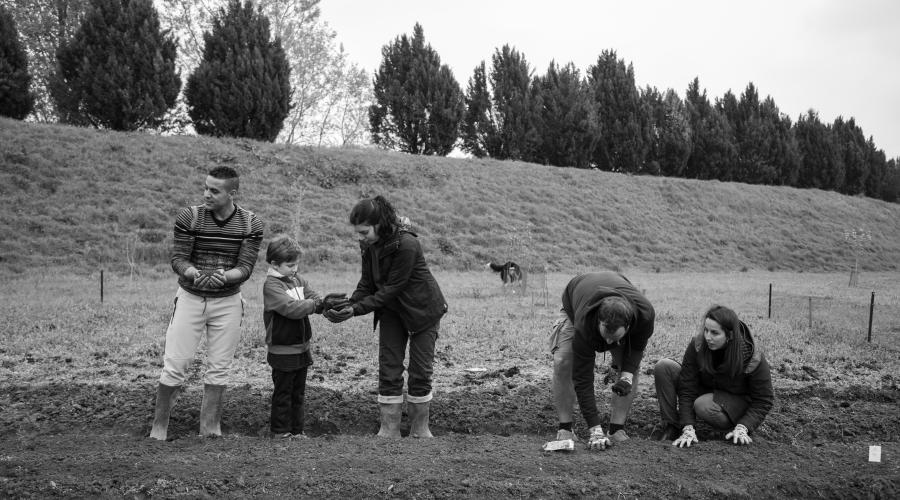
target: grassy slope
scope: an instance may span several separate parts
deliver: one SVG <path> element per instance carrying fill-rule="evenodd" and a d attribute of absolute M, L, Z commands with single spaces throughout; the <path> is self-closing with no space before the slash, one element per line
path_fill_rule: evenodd
<path fill-rule="evenodd" d="M 355 242 L 345 216 L 358 198 L 380 193 L 390 198 L 401 213 L 410 216 L 435 267 L 467 270 L 490 260 L 511 258 L 563 272 L 614 266 L 650 271 L 771 269 L 790 270 L 846 270 L 853 260 L 842 231 L 865 226 L 873 234 L 872 248 L 860 261 L 867 270 L 896 270 L 900 261 L 900 205 L 822 191 L 627 175 L 509 162 L 422 157 L 369 149 L 320 149 L 198 137 L 170 137 L 25 123 L 0 118 L 0 234 L 0 271 L 12 274 L 33 266 L 72 265 L 76 271 L 166 269 L 173 215 L 183 206 L 200 202 L 204 174 L 215 165 L 233 165 L 243 175 L 239 203 L 256 212 L 266 223 L 268 236 L 279 230 L 298 235 L 306 249 L 304 265 L 343 270 L 358 265 Z"/>

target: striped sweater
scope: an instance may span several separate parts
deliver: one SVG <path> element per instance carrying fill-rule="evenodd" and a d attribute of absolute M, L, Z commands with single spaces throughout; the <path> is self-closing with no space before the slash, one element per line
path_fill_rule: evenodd
<path fill-rule="evenodd" d="M 263 236 L 263 224 L 253 213 L 236 205 L 233 214 L 225 221 L 217 221 L 205 206 L 186 207 L 177 215 L 174 228 L 174 241 L 170 264 L 179 277 L 178 284 L 192 294 L 209 298 L 230 296 L 239 293 L 241 284 L 249 278 L 255 265 Z M 185 277 L 186 270 L 192 266 L 200 270 L 237 269 L 241 270 L 241 280 L 230 282 L 221 288 L 197 288 L 192 280 Z"/>

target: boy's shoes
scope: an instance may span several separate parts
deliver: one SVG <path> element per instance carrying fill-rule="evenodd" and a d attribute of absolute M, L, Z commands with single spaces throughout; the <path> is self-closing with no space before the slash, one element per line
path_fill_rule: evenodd
<path fill-rule="evenodd" d="M 628 440 L 629 438 L 624 429 L 621 429 L 613 433 L 608 436 L 611 441 L 616 444 L 621 443 Z"/>
<path fill-rule="evenodd" d="M 309 439 L 307 435 L 305 433 L 302 432 L 298 433 L 292 434 L 292 439 Z"/>

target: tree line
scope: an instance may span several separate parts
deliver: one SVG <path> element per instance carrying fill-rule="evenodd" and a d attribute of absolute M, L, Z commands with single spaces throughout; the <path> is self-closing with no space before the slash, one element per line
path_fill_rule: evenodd
<path fill-rule="evenodd" d="M 320 21 L 319 0 L 226 0 L 161 0 L 162 14 L 147 0 L 0 0 L 0 115 L 120 130 L 180 131 L 190 127 L 200 134 L 322 145 L 325 137 L 340 137 L 339 144 L 364 142 L 368 135 L 375 145 L 415 154 L 446 155 L 458 148 L 474 156 L 646 175 L 656 175 L 824 189 L 896 202 L 900 196 L 900 166 L 868 139 L 853 118 L 824 123 L 812 109 L 794 122 L 780 111 L 771 96 L 762 98 L 751 81 L 739 96 L 730 91 L 711 101 L 695 77 L 682 99 L 674 89 L 637 88 L 632 66 L 605 49 L 583 74 L 574 64 L 551 63 L 544 74 L 536 74 L 522 53 L 508 45 L 496 49 L 489 62 L 476 65 L 464 91 L 416 23 L 411 36 L 404 33 L 382 47 L 382 61 L 372 81 L 335 46 L 334 34 Z"/>
<path fill-rule="evenodd" d="M 900 167 L 897 159 L 888 159 L 852 118 L 823 123 L 813 109 L 794 122 L 780 111 L 771 95 L 762 99 L 752 81 L 739 96 L 729 91 L 712 102 L 696 77 L 689 85 L 683 99 L 673 89 L 637 88 L 633 69 L 612 50 L 604 50 L 583 75 L 572 63 L 561 65 L 552 61 L 544 74 L 535 74 L 524 55 L 508 45 L 496 49 L 488 66 L 484 61 L 475 67 L 464 92 L 447 66 L 441 64 L 438 52 L 425 42 L 422 26 L 416 23 L 411 36 L 403 34 L 382 48 L 383 60 L 374 78 L 374 102 L 368 111 L 373 143 L 413 154 L 446 155 L 457 147 L 474 156 L 645 175 L 655 175 L 823 189 L 897 202 L 900 191 Z"/>
<path fill-rule="evenodd" d="M 367 108 L 371 100 L 371 84 L 365 71 L 350 62 L 331 29 L 320 18 L 319 0 L 259 0 L 255 3 L 236 0 L 158 0 L 159 12 L 151 0 L 0 0 L 0 83 L 0 114 L 40 121 L 84 125 L 123 130 L 151 130 L 173 133 L 190 132 L 319 145 L 341 145 L 365 142 L 367 133 Z"/>

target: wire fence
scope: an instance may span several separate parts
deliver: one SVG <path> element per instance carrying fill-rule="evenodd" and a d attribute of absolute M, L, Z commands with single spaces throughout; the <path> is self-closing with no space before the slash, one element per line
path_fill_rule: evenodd
<path fill-rule="evenodd" d="M 833 332 L 855 338 L 887 345 L 900 346 L 900 305 L 886 295 L 880 298 L 878 292 L 859 289 L 842 290 L 840 295 L 809 295 L 781 292 L 770 285 L 767 315 L 772 321 L 789 324 L 793 328 L 807 328 L 814 331 Z"/>

